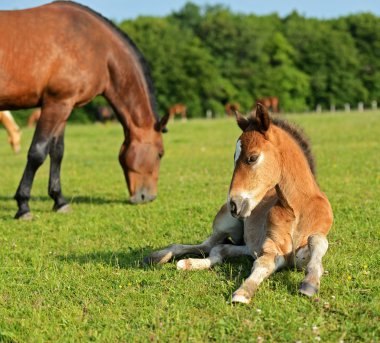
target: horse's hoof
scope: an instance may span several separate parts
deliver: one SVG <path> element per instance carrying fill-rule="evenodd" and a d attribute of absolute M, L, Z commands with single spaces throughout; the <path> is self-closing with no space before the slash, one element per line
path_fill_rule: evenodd
<path fill-rule="evenodd" d="M 309 297 L 311 297 L 317 293 L 318 292 L 318 288 L 307 282 L 303 282 L 300 287 L 300 293 Z"/>
<path fill-rule="evenodd" d="M 57 209 L 54 210 L 58 213 L 68 213 L 72 212 L 72 209 L 70 205 L 68 204 L 66 204 L 62 206 Z"/>
<path fill-rule="evenodd" d="M 15 217 L 15 219 L 26 221 L 31 221 L 33 218 L 33 214 L 32 216 L 31 212 L 25 212 L 27 213 L 19 214 L 17 213 Z"/>
<path fill-rule="evenodd" d="M 238 303 L 249 304 L 250 302 L 250 298 L 249 298 L 245 295 L 244 294 L 234 293 L 232 297 L 232 303 Z"/>
<path fill-rule="evenodd" d="M 157 251 L 144 258 L 143 263 L 146 265 L 159 264 L 163 264 L 168 262 L 172 257 L 173 256 L 171 252 L 163 251 Z"/>

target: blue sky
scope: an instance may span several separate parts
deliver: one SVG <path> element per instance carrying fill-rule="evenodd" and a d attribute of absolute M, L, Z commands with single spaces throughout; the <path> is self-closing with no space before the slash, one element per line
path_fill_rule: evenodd
<path fill-rule="evenodd" d="M 193 0 L 192 2 L 202 5 L 209 4 L 224 4 L 234 11 L 245 13 L 266 14 L 276 12 L 283 16 L 294 10 L 308 17 L 327 18 L 331 18 L 354 13 L 363 12 L 372 12 L 380 17 L 380 0 L 211 0 L 207 1 Z M 119 21 L 125 19 L 134 18 L 141 15 L 163 16 L 181 8 L 187 1 L 185 0 L 81 0 L 76 1 L 92 8 L 107 17 Z M 8 1 L 0 0 L 0 9 L 19 9 L 36 6 L 50 2 L 42 0 L 12 0 Z"/>

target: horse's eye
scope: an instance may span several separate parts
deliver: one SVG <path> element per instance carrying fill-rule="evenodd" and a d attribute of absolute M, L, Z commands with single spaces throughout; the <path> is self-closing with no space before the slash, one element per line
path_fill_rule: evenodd
<path fill-rule="evenodd" d="M 252 164 L 256 162 L 259 157 L 259 155 L 252 155 L 248 157 L 247 162 L 248 164 Z"/>

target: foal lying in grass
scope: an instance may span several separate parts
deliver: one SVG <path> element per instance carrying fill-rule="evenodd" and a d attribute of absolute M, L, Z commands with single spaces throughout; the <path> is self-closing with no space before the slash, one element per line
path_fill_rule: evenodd
<path fill-rule="evenodd" d="M 265 107 L 258 103 L 255 115 L 247 119 L 237 113 L 237 123 L 243 132 L 236 144 L 235 166 L 227 201 L 221 208 L 214 220 L 212 236 L 199 245 L 173 245 L 163 250 L 152 253 L 145 261 L 156 263 L 166 263 L 173 257 L 189 254 L 208 255 L 208 258 L 191 258 L 179 260 L 176 265 L 179 270 L 208 269 L 229 256 L 250 255 L 255 258 L 251 274 L 235 292 L 232 298 L 233 302 L 248 303 L 262 281 L 276 271 L 284 267 L 295 266 L 300 269 L 306 267 L 306 274 L 299 291 L 308 296 L 314 295 L 319 289 L 321 276 L 323 272 L 322 259 L 328 249 L 328 242 L 326 238 L 333 221 L 332 209 L 326 196 L 319 188 L 314 175 L 314 164 L 307 141 L 295 127 L 281 120 L 271 120 Z M 223 244 L 228 237 L 236 244 Z"/>

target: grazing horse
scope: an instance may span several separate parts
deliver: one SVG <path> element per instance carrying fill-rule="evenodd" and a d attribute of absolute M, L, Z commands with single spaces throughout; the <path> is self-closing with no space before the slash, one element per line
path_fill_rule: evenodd
<path fill-rule="evenodd" d="M 50 156 L 50 172 L 48 192 L 54 202 L 53 210 L 65 212 L 69 207 L 61 191 L 60 172 L 64 149 L 64 133 L 66 122 L 74 107 L 86 105 L 97 95 L 102 94 L 113 108 L 124 129 L 124 141 L 120 149 L 119 160 L 124 172 L 132 203 L 140 203 L 154 200 L 156 196 L 160 160 L 163 155 L 162 130 L 168 121 L 168 115 L 160 120 L 157 114 L 153 85 L 147 63 L 131 39 L 110 21 L 86 7 L 69 1 L 58 1 L 53 3 L 25 10 L 7 11 L 0 11 L 0 64 L 1 68 L 0 89 L 0 109 L 13 109 L 41 107 L 41 113 L 29 151 L 25 170 L 15 196 L 18 206 L 18 210 L 15 217 L 27 219 L 31 217 L 29 206 L 30 193 L 35 173 L 49 154 Z"/>
<path fill-rule="evenodd" d="M 225 106 L 225 111 L 228 117 L 233 116 L 235 112 L 240 110 L 240 105 L 237 103 L 227 103 Z"/>
<path fill-rule="evenodd" d="M 41 110 L 40 108 L 36 108 L 30 115 L 28 118 L 27 122 L 27 126 L 31 128 L 35 126 L 39 119 L 41 115 Z"/>
<path fill-rule="evenodd" d="M 278 97 L 270 96 L 272 97 L 267 97 L 261 98 L 256 100 L 256 105 L 260 103 L 266 107 L 274 113 L 279 113 L 279 101 Z"/>
<path fill-rule="evenodd" d="M 182 121 L 186 121 L 187 119 L 187 107 L 183 104 L 179 103 L 170 107 L 168 113 L 169 111 L 169 117 L 173 119 L 175 115 L 180 115 L 182 119 Z"/>
<path fill-rule="evenodd" d="M 2 123 L 7 131 L 8 135 L 8 140 L 14 152 L 15 153 L 19 153 L 21 148 L 21 131 L 20 129 L 14 120 L 10 111 L 0 111 L 0 123 Z"/>
<path fill-rule="evenodd" d="M 259 104 L 256 109 L 256 114 L 248 119 L 237 113 L 237 122 L 243 132 L 237 141 L 234 158 L 235 166 L 229 191 L 227 203 L 223 205 L 213 221 L 213 234 L 200 245 L 173 245 L 163 250 L 153 253 L 146 258 L 146 262 L 164 263 L 174 257 L 186 254 L 209 254 L 208 258 L 192 258 L 179 260 L 176 268 L 185 270 L 206 269 L 222 261 L 226 256 L 251 255 L 255 260 L 251 274 L 235 292 L 232 297 L 233 302 L 248 303 L 262 281 L 276 271 L 284 267 L 306 268 L 306 274 L 299 291 L 308 296 L 314 295 L 319 289 L 321 276 L 323 272 L 322 259 L 328 248 L 328 242 L 326 238 L 333 221 L 332 209 L 326 196 L 319 188 L 315 178 L 313 160 L 307 140 L 303 136 L 293 125 L 279 119 L 271 120 L 265 107 Z M 224 244 L 227 238 L 235 244 Z"/>

